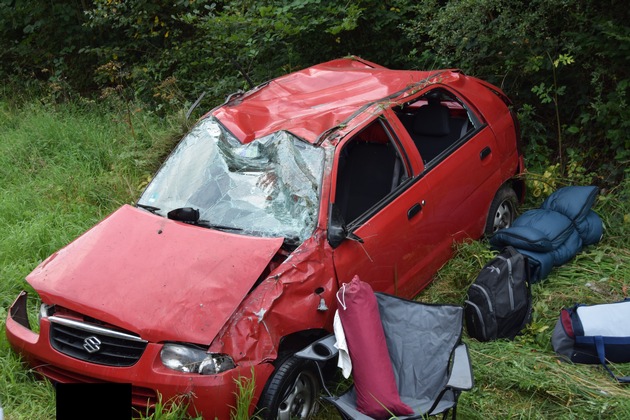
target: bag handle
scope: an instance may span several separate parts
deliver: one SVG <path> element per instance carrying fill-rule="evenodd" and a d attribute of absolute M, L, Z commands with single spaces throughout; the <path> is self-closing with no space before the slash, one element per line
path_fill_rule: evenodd
<path fill-rule="evenodd" d="M 337 291 L 336 296 L 338 302 L 341 307 L 346 311 L 347 307 L 345 300 L 345 296 L 347 283 L 343 283 L 340 289 Z"/>
<path fill-rule="evenodd" d="M 602 336 L 595 336 L 593 337 L 599 360 L 600 362 L 609 374 L 616 380 L 620 383 L 630 383 L 630 376 L 620 377 L 616 376 L 608 366 L 606 362 L 604 341 Z"/>

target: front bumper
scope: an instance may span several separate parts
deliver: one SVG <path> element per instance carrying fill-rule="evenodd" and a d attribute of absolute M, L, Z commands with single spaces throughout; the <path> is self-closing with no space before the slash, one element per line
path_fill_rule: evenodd
<path fill-rule="evenodd" d="M 264 384 L 273 371 L 273 365 L 266 363 L 255 365 L 251 368 L 237 368 L 215 375 L 186 374 L 174 371 L 163 366 L 160 359 L 162 344 L 149 343 L 137 363 L 129 367 L 116 367 L 93 364 L 70 357 L 52 348 L 49 341 L 50 323 L 46 318 L 41 319 L 39 335 L 30 329 L 26 311 L 27 292 L 22 292 L 10 308 L 6 323 L 6 335 L 13 349 L 21 355 L 34 371 L 55 383 L 88 383 L 111 382 L 132 384 L 132 405 L 143 413 L 156 404 L 160 395 L 163 402 L 174 401 L 183 396 L 183 403 L 189 403 L 189 412 L 193 415 L 202 414 L 204 418 L 229 419 L 232 407 L 236 407 L 236 381 L 254 376 L 257 384 Z M 257 397 L 262 387 L 258 389 Z"/>

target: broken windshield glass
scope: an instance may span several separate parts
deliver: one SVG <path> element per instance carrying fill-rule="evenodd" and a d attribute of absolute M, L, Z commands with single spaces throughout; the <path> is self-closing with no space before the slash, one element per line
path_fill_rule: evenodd
<path fill-rule="evenodd" d="M 199 218 L 209 224 L 239 230 L 247 234 L 272 237 L 280 236 L 293 240 L 303 241 L 311 235 L 316 225 L 324 157 L 323 150 L 302 141 L 288 132 L 281 131 L 243 145 L 220 125 L 212 116 L 201 121 L 186 136 L 167 160 L 145 191 L 139 201 L 144 206 L 160 209 L 155 211 L 164 216 L 169 210 L 187 207 L 198 209 L 200 213 Z"/>

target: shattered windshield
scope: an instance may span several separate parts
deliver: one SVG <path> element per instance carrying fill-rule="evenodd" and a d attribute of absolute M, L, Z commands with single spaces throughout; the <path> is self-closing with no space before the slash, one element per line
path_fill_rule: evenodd
<path fill-rule="evenodd" d="M 324 151 L 302 141 L 290 133 L 281 131 L 243 145 L 220 125 L 212 116 L 198 123 L 184 138 L 164 164 L 138 201 L 139 205 L 164 216 L 171 210 L 189 207 L 199 210 L 199 221 L 207 225 L 257 236 L 274 237 L 282 236 L 293 242 L 301 242 L 311 235 L 316 225 L 319 202 L 320 186 L 324 162 Z"/>

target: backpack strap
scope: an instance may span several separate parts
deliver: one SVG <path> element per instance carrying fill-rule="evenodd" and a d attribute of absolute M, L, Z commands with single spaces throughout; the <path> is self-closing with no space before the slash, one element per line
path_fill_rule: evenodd
<path fill-rule="evenodd" d="M 531 289 L 529 263 L 528 256 L 521 254 L 525 268 L 524 272 L 525 276 L 525 282 L 527 293 L 527 310 L 522 322 L 518 330 L 520 332 L 530 323 L 533 313 L 533 302 Z M 497 257 L 507 262 L 509 273 L 509 278 L 512 283 L 513 279 L 512 264 L 511 258 L 520 254 L 513 246 L 507 246 L 503 249 L 511 256 L 507 258 L 501 255 L 497 255 Z"/>
<path fill-rule="evenodd" d="M 527 292 L 527 297 L 528 305 L 527 312 L 523 320 L 523 322 L 519 330 L 520 331 L 524 329 L 530 322 L 532 318 L 533 312 L 533 299 L 531 289 L 530 275 L 529 264 L 529 260 L 527 256 L 523 254 L 523 258 L 525 267 L 525 281 Z"/>
<path fill-rule="evenodd" d="M 599 360 L 602 365 L 611 376 L 620 383 L 630 383 L 630 376 L 620 377 L 616 376 L 612 371 L 607 364 L 605 354 L 605 349 L 604 340 L 602 336 L 595 336 L 591 337 L 595 345 L 597 352 Z"/>

